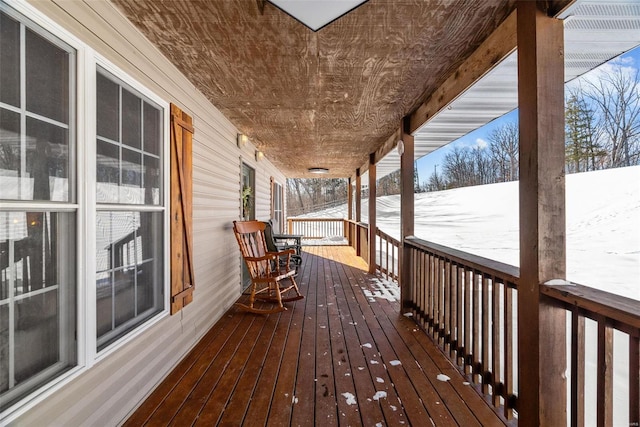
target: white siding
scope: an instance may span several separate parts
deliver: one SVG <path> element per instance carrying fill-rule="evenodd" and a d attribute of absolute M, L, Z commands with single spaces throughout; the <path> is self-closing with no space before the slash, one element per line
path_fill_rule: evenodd
<path fill-rule="evenodd" d="M 80 1 L 52 1 L 32 0 L 31 4 L 85 43 L 164 99 L 173 102 L 193 117 L 195 129 L 193 152 L 193 181 L 194 251 L 196 287 L 193 302 L 175 316 L 167 316 L 148 330 L 106 357 L 61 389 L 14 421 L 14 425 L 117 425 L 125 419 L 240 295 L 240 259 L 232 229 L 232 222 L 240 217 L 240 162 L 244 161 L 256 169 L 256 215 L 258 219 L 268 219 L 270 214 L 270 176 L 284 184 L 286 178 L 265 158 L 256 163 L 254 156 L 254 148 L 250 143 L 241 150 L 236 145 L 237 129 L 172 65 L 109 2 L 100 0 Z"/>

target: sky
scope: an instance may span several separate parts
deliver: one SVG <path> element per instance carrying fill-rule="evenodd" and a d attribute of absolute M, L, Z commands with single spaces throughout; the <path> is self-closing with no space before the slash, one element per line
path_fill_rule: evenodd
<path fill-rule="evenodd" d="M 488 136 L 494 128 L 498 127 L 506 123 L 517 121 L 517 109 L 516 109 L 476 130 L 425 156 L 417 160 L 417 167 L 419 179 L 421 185 L 428 180 L 435 168 L 440 174 L 445 155 L 454 147 L 468 147 L 485 146 L 488 141 Z M 620 60 L 627 66 L 635 67 L 636 68 L 640 67 L 640 45 L 634 49 L 620 56 Z M 605 63 L 599 68 L 607 67 Z M 590 72 L 593 73 L 597 69 Z"/>

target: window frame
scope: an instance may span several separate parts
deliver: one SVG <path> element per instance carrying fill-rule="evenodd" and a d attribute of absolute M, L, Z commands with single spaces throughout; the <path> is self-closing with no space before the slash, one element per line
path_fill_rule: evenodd
<path fill-rule="evenodd" d="M 284 186 L 280 183 L 273 177 L 271 179 L 271 218 L 277 221 L 279 233 L 284 234 L 286 233 L 285 228 L 286 220 L 285 216 L 284 201 Z"/>
<path fill-rule="evenodd" d="M 56 39 L 75 50 L 75 62 L 68 68 L 73 84 L 70 88 L 69 137 L 70 144 L 69 153 L 69 200 L 65 202 L 14 200 L 2 200 L 2 209 L 9 211 L 28 211 L 75 212 L 75 237 L 76 259 L 75 270 L 68 273 L 75 278 L 76 304 L 75 310 L 76 330 L 76 365 L 27 394 L 0 413 L 0 419 L 8 423 L 19 417 L 130 342 L 135 340 L 169 315 L 170 281 L 170 230 L 169 223 L 170 179 L 170 102 L 149 88 L 154 87 L 161 93 L 161 89 L 152 81 L 141 82 L 92 49 L 88 44 L 77 37 L 30 4 L 19 0 L 2 0 L 2 11 L 54 44 Z M 162 232 L 162 310 L 98 352 L 96 330 L 96 255 L 96 222 L 97 210 L 95 189 L 97 164 L 96 157 L 96 74 L 99 66 L 162 108 L 160 119 L 163 134 L 161 139 L 162 203 L 151 208 L 156 211 L 163 211 Z M 121 205 L 122 210 L 145 210 L 144 205 Z M 138 72 L 132 66 L 132 73 Z"/>
<path fill-rule="evenodd" d="M 86 260 L 86 281 L 93 286 L 88 286 L 86 302 L 88 326 L 85 336 L 86 341 L 87 360 L 92 362 L 91 366 L 107 357 L 125 344 L 135 339 L 163 318 L 169 315 L 170 301 L 170 220 L 169 216 L 170 186 L 170 103 L 155 93 L 97 52 L 87 48 L 91 52 L 87 59 L 87 93 L 94 95 L 87 98 L 86 112 L 91 119 L 85 122 L 88 126 L 86 138 L 85 163 L 87 170 L 85 174 L 87 186 L 85 207 L 87 211 L 85 236 L 87 237 Z M 157 313 L 113 342 L 98 351 L 97 326 L 96 317 L 97 313 L 96 300 L 96 224 L 97 212 L 120 212 L 164 212 L 162 221 L 163 229 L 163 260 L 162 309 Z M 112 203 L 100 203 L 96 202 L 97 144 L 97 106 L 95 100 L 97 89 L 97 81 L 96 76 L 100 68 L 119 80 L 133 90 L 161 107 L 162 135 L 160 146 L 160 164 L 162 168 L 162 179 L 161 204 L 155 205 Z"/>
<path fill-rule="evenodd" d="M 116 66 L 94 52 L 93 56 L 95 60 L 92 70 L 91 80 L 92 86 L 87 92 L 95 94 L 94 98 L 88 97 L 92 110 L 92 132 L 86 140 L 91 153 L 87 155 L 86 164 L 91 166 L 90 171 L 84 176 L 91 187 L 87 193 L 88 198 L 93 209 L 87 213 L 92 222 L 92 227 L 87 229 L 86 236 L 91 239 L 92 248 L 86 252 L 93 263 L 92 269 L 86 272 L 92 276 L 87 283 L 92 283 L 93 305 L 87 302 L 87 306 L 93 309 L 88 318 L 93 319 L 94 332 L 92 336 L 95 343 L 91 343 L 90 347 L 94 348 L 96 357 L 100 358 L 122 345 L 121 341 L 128 342 L 127 337 L 157 317 L 168 314 L 169 310 L 170 280 L 170 249 L 169 210 L 170 194 L 170 158 L 169 147 L 170 105 Z M 98 212 L 164 212 L 163 219 L 162 239 L 163 243 L 162 259 L 163 265 L 162 270 L 163 278 L 162 295 L 161 299 L 163 307 L 160 311 L 112 342 L 98 350 L 99 342 L 97 337 L 96 306 L 96 279 L 97 275 L 95 262 L 96 246 L 96 220 Z M 97 135 L 97 108 L 95 100 L 97 96 L 97 83 L 96 78 L 100 68 L 111 75 L 106 78 L 120 80 L 122 89 L 130 89 L 147 98 L 161 108 L 161 122 L 162 134 L 159 150 L 160 164 L 162 168 L 162 187 L 159 205 L 115 203 L 111 202 L 97 202 L 96 197 L 97 192 L 92 190 L 98 187 L 96 178 L 97 168 L 97 139 L 105 139 Z M 132 321 L 130 320 L 105 335 L 110 336 L 125 327 Z M 125 146 L 121 140 L 120 144 Z"/>

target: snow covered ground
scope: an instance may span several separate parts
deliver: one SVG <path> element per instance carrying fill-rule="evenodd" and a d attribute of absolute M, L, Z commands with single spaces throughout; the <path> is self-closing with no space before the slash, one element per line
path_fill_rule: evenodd
<path fill-rule="evenodd" d="M 640 166 L 568 175 L 566 179 L 567 233 L 567 278 L 571 281 L 640 300 Z M 518 182 L 510 182 L 419 194 L 415 195 L 415 233 L 420 238 L 516 266 L 519 266 L 518 205 Z M 400 195 L 377 198 L 377 224 L 380 229 L 399 239 Z M 310 217 L 346 217 L 346 206 L 306 215 Z M 368 222 L 368 200 L 362 200 L 362 222 Z"/>

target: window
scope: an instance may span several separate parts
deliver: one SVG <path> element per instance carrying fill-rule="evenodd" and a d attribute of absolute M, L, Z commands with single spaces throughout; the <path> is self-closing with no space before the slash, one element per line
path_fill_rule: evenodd
<path fill-rule="evenodd" d="M 285 222 L 284 217 L 284 209 L 283 190 L 282 185 L 278 183 L 272 178 L 272 198 L 271 202 L 272 206 L 272 216 L 275 232 L 280 233 L 284 233 L 284 226 Z"/>
<path fill-rule="evenodd" d="M 130 87 L 102 68 L 98 68 L 96 76 L 96 211 L 96 313 L 98 350 L 102 349 L 163 309 L 163 221 L 164 211 L 162 193 L 162 108 Z"/>
<path fill-rule="evenodd" d="M 166 292 L 168 241 L 167 134 L 168 104 L 153 95 L 69 36 L 56 36 L 35 24 L 36 20 L 49 28 L 55 27 L 24 3 L 15 4 L 22 14 L 0 1 L 0 410 L 2 419 L 56 380 L 64 380 L 94 364 L 97 354 L 158 314 L 168 311 Z M 75 70 L 95 67 L 95 79 L 78 80 Z M 87 123 L 77 123 L 80 116 Z"/>
<path fill-rule="evenodd" d="M 60 40 L 35 28 L 29 21 L 0 5 L 0 198 L 2 204 L 0 214 L 0 410 L 4 410 L 21 398 L 77 364 L 76 319 L 76 222 L 77 214 L 75 177 L 74 88 L 75 51 Z"/>

